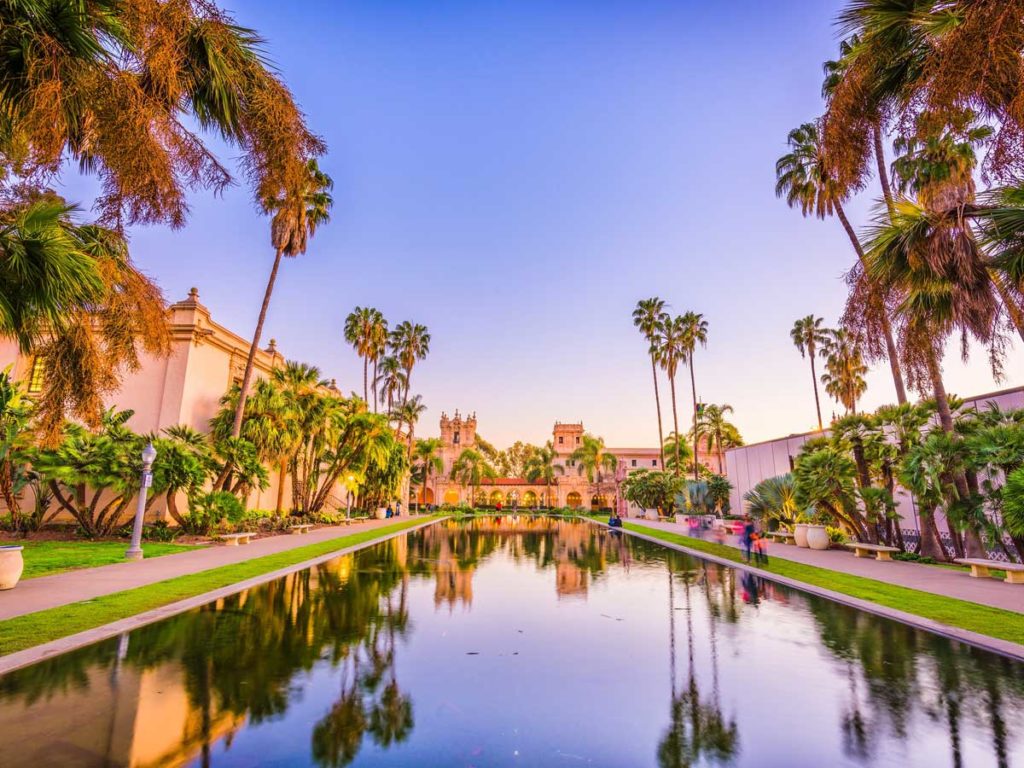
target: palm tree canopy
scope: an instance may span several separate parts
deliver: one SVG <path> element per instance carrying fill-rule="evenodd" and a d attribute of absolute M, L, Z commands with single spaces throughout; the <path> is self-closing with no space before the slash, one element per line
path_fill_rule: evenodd
<path fill-rule="evenodd" d="M 661 298 L 653 297 L 648 299 L 640 300 L 633 311 L 632 316 L 634 325 L 649 343 L 655 338 L 661 318 L 665 311 L 666 304 Z"/>
<path fill-rule="evenodd" d="M 809 315 L 796 321 L 790 333 L 792 341 L 804 358 L 808 355 L 814 357 L 816 350 L 826 342 L 828 338 L 827 329 L 823 328 L 824 319 Z"/>
<path fill-rule="evenodd" d="M 603 470 L 614 472 L 617 466 L 617 458 L 611 453 L 607 451 L 603 438 L 587 434 L 583 434 L 580 446 L 571 455 L 571 459 L 577 462 L 580 474 L 586 473 L 589 482 L 594 482 L 595 476 L 600 480 Z"/>

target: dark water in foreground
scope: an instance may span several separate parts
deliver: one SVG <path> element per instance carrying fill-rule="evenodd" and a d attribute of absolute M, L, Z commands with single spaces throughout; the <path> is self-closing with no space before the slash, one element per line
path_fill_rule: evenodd
<path fill-rule="evenodd" d="M 825 601 L 744 578 L 735 572 L 579 522 L 508 516 L 498 522 L 442 523 L 133 632 L 0 678 L 0 765 L 15 766 L 638 766 L 1023 766 L 1024 669 L 1021 665 Z"/>

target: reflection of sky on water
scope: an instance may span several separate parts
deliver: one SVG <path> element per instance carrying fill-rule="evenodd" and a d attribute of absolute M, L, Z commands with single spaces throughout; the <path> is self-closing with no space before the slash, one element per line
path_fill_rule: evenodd
<path fill-rule="evenodd" d="M 843 607 L 766 584 L 746 584 L 730 570 L 702 564 L 648 543 L 611 537 L 588 526 L 561 523 L 554 534 L 537 522 L 527 534 L 470 530 L 450 524 L 386 545 L 318 572 L 306 587 L 294 580 L 271 597 L 259 590 L 219 613 L 189 614 L 132 635 L 120 687 L 145 667 L 160 670 L 162 682 L 116 702 L 133 715 L 135 740 L 122 737 L 116 757 L 143 766 L 136 756 L 160 752 L 145 727 L 161 697 L 190 696 L 184 721 L 167 708 L 163 731 L 188 732 L 174 761 L 219 766 L 292 765 L 423 766 L 675 766 L 720 763 L 742 766 L 953 766 L 956 749 L 962 766 L 1019 765 L 1017 715 L 1024 700 L 1024 674 L 1019 666 Z M 115 721 L 110 704 L 96 695 L 100 680 L 110 681 L 111 653 L 81 662 L 91 675 L 86 690 L 61 682 L 54 697 L 25 704 L 32 685 L 55 684 L 59 664 L 6 678 L 0 691 L 0 730 L 14 722 L 29 723 L 34 741 L 68 750 L 70 737 L 46 717 L 88 693 L 97 725 Z M 235 656 L 230 634 L 204 646 L 204 633 L 184 631 L 201 619 L 220 627 L 234 610 L 248 627 L 259 609 L 259 637 L 238 634 L 238 642 L 265 643 L 259 655 L 283 654 L 268 671 Z M 96 765 L 106 745 L 80 745 L 78 765 Z M 267 605 L 285 607 L 297 617 L 293 625 L 279 626 Z M 401 703 L 411 701 L 411 722 L 402 727 Z M 282 703 L 271 713 L 261 703 L 276 696 Z M 332 711 L 337 715 L 330 733 L 322 724 Z M 207 709 L 201 702 L 203 690 L 215 692 Z M 341 700 L 354 702 L 356 715 L 338 706 Z"/>

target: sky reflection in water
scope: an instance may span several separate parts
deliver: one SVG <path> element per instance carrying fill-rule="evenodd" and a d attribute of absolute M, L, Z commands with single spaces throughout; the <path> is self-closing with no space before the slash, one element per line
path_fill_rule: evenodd
<path fill-rule="evenodd" d="M 4 766 L 193 765 L 234 766 L 840 766 L 1023 766 L 1020 751 L 1024 672 L 1020 665 L 843 607 L 778 587 L 580 522 L 506 516 L 498 522 L 442 523 L 102 643 L 0 678 L 0 731 L 5 737 Z"/>

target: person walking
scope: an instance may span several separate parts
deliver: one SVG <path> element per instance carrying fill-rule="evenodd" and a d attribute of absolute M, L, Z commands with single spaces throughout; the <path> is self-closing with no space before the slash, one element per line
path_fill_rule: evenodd
<path fill-rule="evenodd" d="M 746 514 L 743 519 L 743 528 L 741 534 L 741 542 L 743 549 L 743 556 L 745 561 L 749 563 L 751 561 L 751 557 L 754 540 L 756 533 L 754 524 L 750 515 Z"/>

